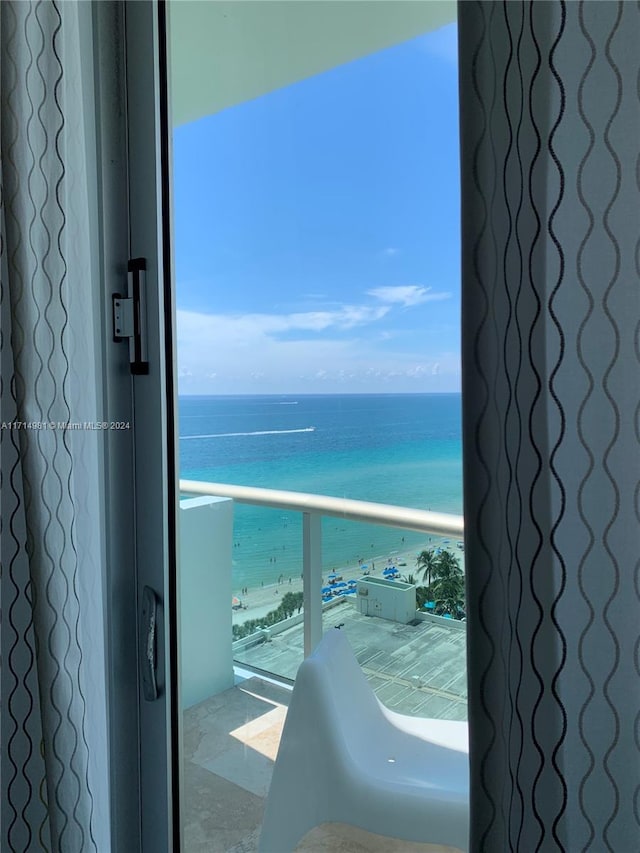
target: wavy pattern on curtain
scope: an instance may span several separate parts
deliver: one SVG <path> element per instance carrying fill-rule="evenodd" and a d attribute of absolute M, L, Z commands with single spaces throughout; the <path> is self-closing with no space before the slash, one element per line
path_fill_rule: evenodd
<path fill-rule="evenodd" d="M 88 174 L 92 164 L 86 110 L 92 81 L 81 67 L 82 51 L 91 50 L 91 40 L 80 37 L 91 4 L 44 2 L 4 2 L 0 4 L 1 190 L 0 252 L 1 276 L 0 406 L 1 576 L 2 805 L 0 847 L 4 850 L 98 851 L 109 850 L 104 651 L 102 600 L 103 540 L 97 484 L 100 480 L 101 440 L 97 432 L 68 426 L 97 420 L 99 363 L 97 292 L 90 226 L 94 212 Z"/>
<path fill-rule="evenodd" d="M 640 8 L 636 2 L 466 3 L 459 4 L 463 171 L 463 387 L 465 458 L 465 521 L 467 558 L 473 851 L 631 851 L 640 849 L 640 55 Z"/>

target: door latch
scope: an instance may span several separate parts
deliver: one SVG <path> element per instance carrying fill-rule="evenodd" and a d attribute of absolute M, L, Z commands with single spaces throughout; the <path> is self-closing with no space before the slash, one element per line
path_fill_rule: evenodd
<path fill-rule="evenodd" d="M 143 257 L 129 260 L 128 267 L 128 291 L 126 296 L 118 293 L 112 294 L 113 322 L 113 338 L 116 343 L 127 339 L 129 343 L 129 355 L 132 374 L 149 374 L 147 342 L 146 290 L 146 261 Z"/>

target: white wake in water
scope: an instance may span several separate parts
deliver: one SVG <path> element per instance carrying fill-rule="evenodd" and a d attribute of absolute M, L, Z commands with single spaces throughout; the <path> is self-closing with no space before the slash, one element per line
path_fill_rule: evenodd
<path fill-rule="evenodd" d="M 305 428 L 282 430 L 270 430 L 247 432 L 236 432 L 213 434 L 205 434 L 184 436 L 180 436 L 180 440 L 206 439 L 222 437 L 254 436 L 263 435 L 274 435 L 315 432 L 315 427 L 311 426 Z"/>

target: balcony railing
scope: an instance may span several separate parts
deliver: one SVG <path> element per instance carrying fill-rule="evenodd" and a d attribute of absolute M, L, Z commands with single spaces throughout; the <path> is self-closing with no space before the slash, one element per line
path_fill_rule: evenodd
<path fill-rule="evenodd" d="M 464 537 L 464 528 L 462 516 L 434 512 L 391 505 L 305 493 L 189 480 L 180 480 L 180 492 L 186 494 L 203 496 L 228 497 L 239 503 L 298 512 L 302 513 L 303 550 L 304 655 L 309 655 L 322 636 L 322 601 L 319 594 L 322 584 L 322 530 L 321 521 L 323 516 L 387 526 L 399 529 L 440 536 Z"/>

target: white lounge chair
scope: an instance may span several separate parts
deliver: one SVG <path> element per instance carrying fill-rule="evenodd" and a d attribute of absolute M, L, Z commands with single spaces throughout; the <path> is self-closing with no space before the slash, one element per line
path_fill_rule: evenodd
<path fill-rule="evenodd" d="M 468 845 L 469 798 L 468 733 L 467 723 L 410 717 L 389 711 L 376 698 L 359 665 L 343 631 L 333 629 L 326 633 L 314 652 L 300 666 L 289 707 L 271 783 L 259 846 L 260 853 L 290 853 L 309 830 L 325 822 L 339 822 L 359 827 L 374 833 L 409 841 L 449 845 L 466 852 Z"/>

